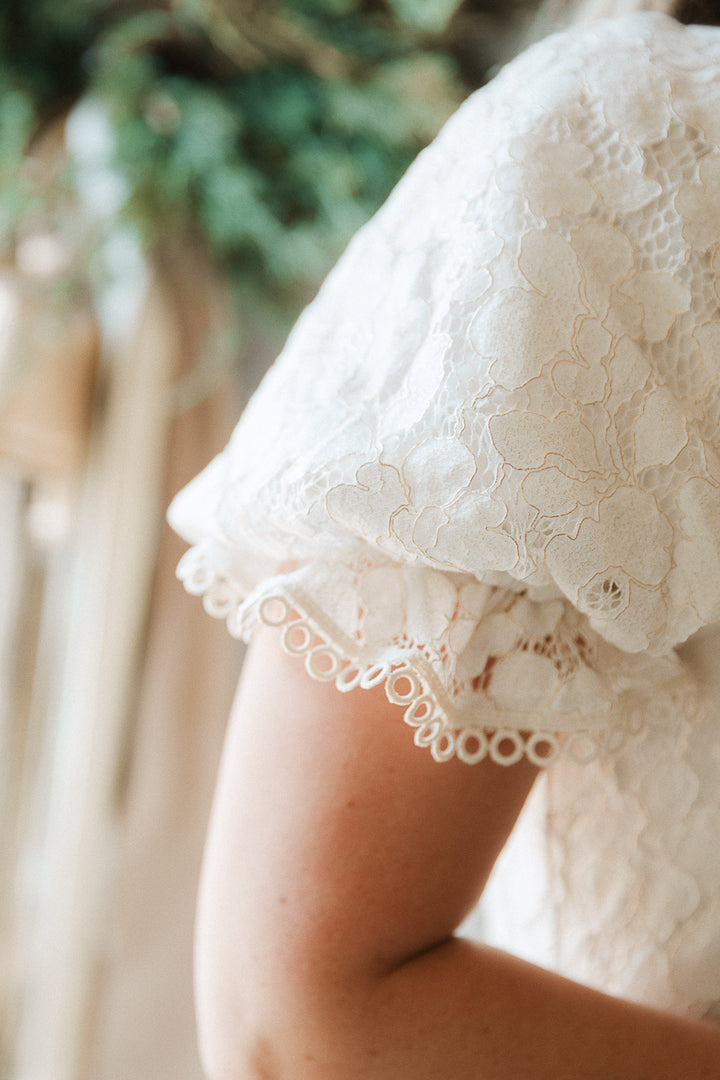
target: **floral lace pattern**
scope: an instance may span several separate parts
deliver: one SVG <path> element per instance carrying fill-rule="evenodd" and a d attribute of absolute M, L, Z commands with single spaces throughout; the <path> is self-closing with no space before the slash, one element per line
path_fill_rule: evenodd
<path fill-rule="evenodd" d="M 518 830 L 503 853 L 486 895 L 488 936 L 491 942 L 606 992 L 702 1018 L 720 1022 L 720 758 L 718 754 L 718 709 L 720 674 L 716 660 L 720 646 L 720 627 L 697 634 L 682 650 L 701 687 L 697 713 L 690 723 L 674 718 L 647 727 L 640 738 L 578 770 L 561 761 L 549 771 L 532 796 Z M 538 885 L 518 889 L 529 880 Z"/>
<path fill-rule="evenodd" d="M 719 302 L 720 206 L 714 191 L 720 172 L 720 33 L 644 12 L 547 38 L 515 60 L 459 110 L 352 244 L 298 324 L 224 451 L 173 503 L 170 521 L 195 547 L 180 570 L 191 591 L 208 591 L 207 607 L 230 616 L 233 632 L 249 636 L 273 594 L 309 626 L 308 649 L 334 649 L 340 669 L 414 672 L 406 717 L 440 760 L 455 753 L 475 761 L 489 729 L 512 732 L 508 760 L 516 759 L 518 731 L 545 734 L 530 754 L 547 762 L 559 752 L 555 733 L 636 732 L 652 712 L 691 710 L 692 679 L 672 650 L 700 627 L 720 620 Z M 288 559 L 301 568 L 292 575 L 279 574 Z"/>
<path fill-rule="evenodd" d="M 611 993 L 703 1018 L 720 1005 L 720 807 L 717 794 L 720 771 L 716 702 L 709 702 L 691 724 L 654 724 L 634 746 L 626 745 L 611 763 L 598 759 L 587 778 L 590 790 L 560 763 L 557 773 L 549 773 L 549 854 L 558 932 L 555 965 L 564 973 Z"/>
<path fill-rule="evenodd" d="M 437 762 L 456 756 L 471 765 L 487 757 L 507 766 L 526 756 L 538 766 L 547 766 L 563 753 L 583 764 L 595 758 L 602 749 L 618 750 L 629 736 L 638 736 L 649 723 L 692 717 L 695 711 L 695 684 L 677 657 L 654 658 L 624 653 L 592 632 L 583 616 L 565 601 L 530 601 L 524 593 L 480 583 L 467 575 L 449 575 L 423 566 L 403 566 L 376 556 L 336 564 L 313 562 L 266 580 L 246 596 L 231 568 L 233 553 L 206 537 L 185 554 L 177 570 L 188 591 L 203 596 L 207 612 L 225 620 L 232 635 L 249 641 L 259 624 L 280 627 L 285 651 L 303 657 L 310 676 L 321 681 L 334 681 L 340 691 L 383 684 L 389 700 L 404 707 L 404 719 L 415 731 L 415 745 L 429 747 Z"/>

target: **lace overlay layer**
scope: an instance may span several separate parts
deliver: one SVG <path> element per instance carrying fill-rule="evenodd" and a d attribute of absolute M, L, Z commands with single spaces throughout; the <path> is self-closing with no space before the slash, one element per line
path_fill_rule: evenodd
<path fill-rule="evenodd" d="M 649 724 L 691 717 L 695 710 L 695 683 L 677 657 L 653 658 L 625 653 L 603 640 L 566 600 L 530 601 L 524 593 L 481 583 L 467 575 L 442 573 L 426 567 L 400 564 L 366 555 L 352 563 L 308 563 L 294 571 L 266 579 L 248 595 L 232 569 L 234 553 L 205 538 L 186 554 L 177 570 L 189 592 L 203 595 L 207 612 L 226 621 L 232 635 L 248 641 L 260 624 L 281 627 L 285 651 L 303 657 L 310 676 L 335 683 L 340 691 L 383 684 L 390 700 L 404 707 L 404 720 L 415 729 L 415 744 L 429 748 L 438 762 L 457 756 L 471 765 L 488 756 L 503 764 L 513 764 L 523 756 L 544 767 L 563 752 L 579 763 L 593 760 L 601 749 L 618 750 L 629 736 L 637 736 Z"/>
<path fill-rule="evenodd" d="M 244 638 L 259 621 L 282 621 L 287 647 L 306 653 L 310 672 L 347 686 L 381 680 L 436 757 L 554 760 L 562 743 L 577 757 L 592 756 L 598 743 L 615 745 L 655 716 L 692 712 L 692 680 L 672 649 L 720 615 L 720 379 L 720 277 L 720 34 L 645 12 L 548 38 L 508 65 L 491 85 L 471 97 L 417 161 L 375 218 L 360 232 L 300 321 L 223 453 L 174 502 L 170 520 L 195 547 L 182 562 L 181 577 Z M 299 569 L 280 575 L 289 559 Z"/>

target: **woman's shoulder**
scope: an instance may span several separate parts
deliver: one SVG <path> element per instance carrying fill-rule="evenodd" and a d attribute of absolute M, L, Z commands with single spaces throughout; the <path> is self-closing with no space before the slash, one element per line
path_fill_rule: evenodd
<path fill-rule="evenodd" d="M 666 138 L 674 120 L 684 121 L 716 139 L 720 136 L 720 119 L 709 130 L 708 117 L 713 110 L 720 117 L 720 27 L 684 26 L 671 17 L 655 12 L 636 12 L 615 18 L 577 25 L 543 38 L 512 59 L 487 86 L 470 97 L 451 123 L 468 124 L 486 111 L 485 97 L 489 97 L 495 110 L 507 103 L 512 109 L 512 126 L 518 130 L 530 129 L 546 122 L 557 127 L 564 115 L 576 116 L 580 112 L 597 113 L 626 140 L 642 142 Z"/>

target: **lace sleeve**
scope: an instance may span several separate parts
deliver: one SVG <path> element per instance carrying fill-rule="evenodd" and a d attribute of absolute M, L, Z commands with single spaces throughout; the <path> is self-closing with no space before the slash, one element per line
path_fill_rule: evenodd
<path fill-rule="evenodd" d="M 550 761 L 563 749 L 581 759 L 613 746 L 657 716 L 691 714 L 694 686 L 673 648 L 720 615 L 719 315 L 720 35 L 715 29 L 681 27 L 669 18 L 644 13 L 572 30 L 534 46 L 467 102 L 414 165 L 375 219 L 359 233 L 298 325 L 220 458 L 174 503 L 173 522 L 195 547 L 180 564 L 183 581 L 245 638 L 260 621 L 281 624 L 287 649 L 305 654 L 309 672 L 345 688 L 382 682 L 436 758 Z"/>

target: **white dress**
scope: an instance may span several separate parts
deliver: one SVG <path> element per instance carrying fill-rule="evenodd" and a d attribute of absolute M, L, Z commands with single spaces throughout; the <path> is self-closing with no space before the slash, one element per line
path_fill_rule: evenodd
<path fill-rule="evenodd" d="M 462 106 L 351 245 L 297 325 L 224 450 L 174 501 L 169 520 L 192 546 L 178 568 L 182 581 L 246 640 L 262 622 L 282 626 L 286 649 L 304 655 L 309 674 L 345 689 L 382 683 L 415 731 L 415 741 L 441 762 L 455 755 L 471 764 L 486 756 L 510 765 L 524 755 L 549 769 L 539 796 L 543 841 L 535 849 L 549 870 L 547 961 L 572 976 L 618 994 L 703 1016 L 720 1009 L 720 675 L 716 674 L 720 602 L 720 29 L 681 26 L 666 16 L 643 13 L 585 26 L 548 38 L 520 56 Z"/>

